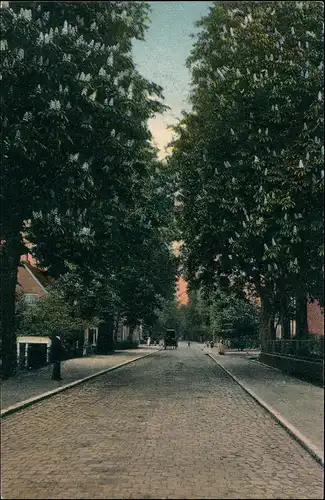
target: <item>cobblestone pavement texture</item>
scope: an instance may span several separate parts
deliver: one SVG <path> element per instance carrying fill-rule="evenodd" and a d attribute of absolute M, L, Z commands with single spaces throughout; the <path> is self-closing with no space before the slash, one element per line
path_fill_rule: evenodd
<path fill-rule="evenodd" d="M 251 499 L 255 498 L 292 499 L 323 498 L 323 468 L 252 400 L 249 396 L 208 357 L 198 350 L 180 345 L 179 349 L 163 351 L 95 379 L 7 417 L 2 422 L 2 493 L 5 499 L 106 498 L 124 498 Z"/>
<path fill-rule="evenodd" d="M 136 350 L 132 350 L 118 351 L 111 355 L 103 356 L 97 355 L 81 358 L 72 359 L 62 362 L 61 369 L 62 381 L 51 381 L 52 365 L 33 371 L 29 371 L 21 372 L 14 378 L 2 381 L 1 386 L 1 410 L 25 400 L 68 384 L 122 363 L 142 356 L 152 351 L 157 350 L 157 348 L 144 346 Z"/>
<path fill-rule="evenodd" d="M 218 355 L 214 348 L 212 354 L 218 362 L 223 366 L 248 388 L 268 404 L 280 413 L 284 418 L 301 432 L 323 455 L 324 445 L 324 389 L 285 374 L 273 368 L 254 361 L 250 361 L 246 355 L 236 356 L 227 353 L 223 356 Z"/>

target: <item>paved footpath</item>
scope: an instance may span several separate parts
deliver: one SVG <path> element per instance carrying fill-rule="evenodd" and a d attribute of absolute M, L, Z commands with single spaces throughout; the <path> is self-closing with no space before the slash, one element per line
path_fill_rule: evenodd
<path fill-rule="evenodd" d="M 292 499 L 323 498 L 323 468 L 275 422 L 211 359 L 198 350 L 180 345 L 179 349 L 163 351 L 83 384 L 3 419 L 2 424 L 2 493 L 5 499 L 111 498 L 134 499 L 166 498 L 209 499 L 251 499 L 255 498 Z"/>
<path fill-rule="evenodd" d="M 143 346 L 141 348 L 121 351 L 116 351 L 114 354 L 105 356 L 97 355 L 81 358 L 70 359 L 63 362 L 61 371 L 62 377 L 62 381 L 51 381 L 52 365 L 33 371 L 22 371 L 14 378 L 6 380 L 1 382 L 1 409 L 3 410 L 17 403 L 76 381 L 127 361 L 138 358 L 151 351 L 158 350 L 158 348 Z"/>
<path fill-rule="evenodd" d="M 249 360 L 249 356 L 230 353 L 221 356 L 217 354 L 214 348 L 212 352 L 213 357 L 225 368 L 237 378 L 246 387 L 251 390 L 259 397 L 281 414 L 286 420 L 300 431 L 314 446 L 318 450 L 320 455 L 324 456 L 324 389 L 285 374 L 271 367 L 266 366 L 261 363 Z"/>

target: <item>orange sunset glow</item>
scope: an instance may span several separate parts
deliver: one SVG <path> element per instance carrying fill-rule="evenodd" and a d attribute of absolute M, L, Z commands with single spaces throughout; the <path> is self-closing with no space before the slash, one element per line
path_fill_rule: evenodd
<path fill-rule="evenodd" d="M 186 305 L 188 303 L 187 284 L 187 283 L 183 277 L 180 277 L 177 282 L 177 287 L 176 296 L 178 303 L 182 305 Z M 178 256 L 180 251 L 180 249 L 183 243 L 182 239 L 181 241 L 174 241 L 173 244 L 173 251 L 176 256 Z"/>

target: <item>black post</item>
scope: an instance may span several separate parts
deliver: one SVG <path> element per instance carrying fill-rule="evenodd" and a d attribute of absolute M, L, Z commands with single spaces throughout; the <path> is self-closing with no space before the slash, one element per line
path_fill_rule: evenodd
<path fill-rule="evenodd" d="M 51 355 L 51 360 L 53 364 L 52 376 L 52 380 L 58 380 L 56 381 L 62 380 L 61 375 L 61 362 L 63 355 L 63 348 L 61 340 L 59 336 L 59 335 L 54 334 L 53 336 L 52 334 Z"/>

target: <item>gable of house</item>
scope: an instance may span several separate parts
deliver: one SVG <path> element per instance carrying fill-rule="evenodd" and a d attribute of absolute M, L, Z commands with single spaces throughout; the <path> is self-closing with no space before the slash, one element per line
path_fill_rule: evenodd
<path fill-rule="evenodd" d="M 43 297 L 48 294 L 48 289 L 52 282 L 52 281 L 44 272 L 32 265 L 28 262 L 22 262 L 18 269 L 17 281 L 17 285 L 16 289 L 17 293 L 25 295 L 36 295 L 39 297 Z"/>

